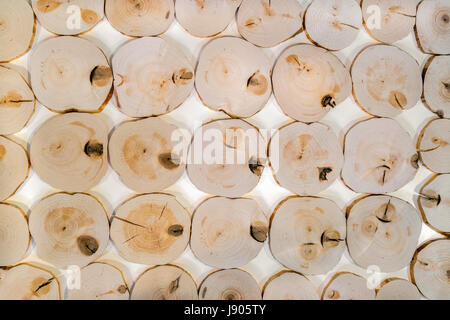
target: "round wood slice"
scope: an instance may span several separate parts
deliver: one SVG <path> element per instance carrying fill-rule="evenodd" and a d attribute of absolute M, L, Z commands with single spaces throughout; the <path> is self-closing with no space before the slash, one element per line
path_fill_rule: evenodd
<path fill-rule="evenodd" d="M 301 195 L 311 195 L 319 193 L 327 188 L 339 177 L 344 161 L 342 148 L 335 133 L 326 125 L 318 123 L 308 124 L 296 122 L 283 127 L 272 137 L 269 148 L 269 159 L 276 181 L 283 187 L 294 193 Z"/>
<path fill-rule="evenodd" d="M 337 106 L 351 95 L 352 86 L 350 73 L 336 56 L 324 49 L 307 44 L 300 44 L 292 46 L 285 50 L 278 59 L 275 65 L 272 78 L 274 94 L 279 105 L 286 115 L 299 121 L 310 122 L 320 121 L 329 111 Z"/>
<path fill-rule="evenodd" d="M 366 279 L 361 276 L 348 272 L 338 272 L 333 275 L 329 281 L 325 285 L 321 295 L 321 300 L 375 300 L 375 290 L 370 289 L 368 288 Z"/>
<path fill-rule="evenodd" d="M 241 196 L 253 190 L 259 181 L 266 162 L 266 143 L 257 128 L 242 120 L 236 119 L 215 120 L 204 125 L 196 131 L 189 149 L 187 171 L 190 179 L 197 188 L 206 193 L 233 198 Z"/>
<path fill-rule="evenodd" d="M 422 131 L 418 140 L 418 148 L 420 157 L 424 165 L 430 170 L 436 173 L 450 173 L 450 119 L 434 119 L 429 122 Z"/>
<path fill-rule="evenodd" d="M 417 8 L 416 25 L 416 35 L 419 48 L 426 53 L 433 54 L 450 54 L 450 5 L 448 0 L 422 0 Z"/>
<path fill-rule="evenodd" d="M 108 20 L 115 29 L 126 35 L 135 37 L 152 36 L 158 35 L 167 31 L 174 19 L 174 0 L 105 0 L 105 13 Z"/>
<path fill-rule="evenodd" d="M 228 114 L 235 117 L 250 117 L 263 109 L 271 94 L 272 90 L 271 80 L 272 64 L 271 59 L 268 58 L 262 49 L 258 48 L 244 40 L 240 38 L 232 37 L 223 37 L 210 41 L 203 50 L 200 56 L 196 72 L 195 85 L 200 98 L 205 105 L 216 111 L 223 111 Z"/>
<path fill-rule="evenodd" d="M 30 141 L 30 155 L 32 166 L 41 179 L 55 188 L 71 192 L 86 191 L 98 184 L 104 176 L 108 168 L 107 153 L 108 127 L 105 121 L 95 115 L 80 113 L 69 113 L 55 116 L 46 121 L 36 132 Z"/>
<path fill-rule="evenodd" d="M 185 250 L 189 242 L 191 225 L 191 218 L 189 214 L 172 195 L 158 193 L 138 196 L 129 200 L 120 206 L 117 210 L 111 224 L 111 237 L 122 257 L 131 262 L 149 265 L 159 265 L 171 262 L 179 257 Z"/>
<path fill-rule="evenodd" d="M 63 300 L 63 294 L 61 291 L 60 281 L 51 271 L 25 263 L 6 269 L 0 269 L 0 300 Z"/>
<path fill-rule="evenodd" d="M 316 44 L 324 48 L 331 50 L 341 50 L 351 45 L 358 35 L 362 26 L 362 17 L 361 8 L 357 2 L 353 0 L 313 0 L 307 9 L 305 15 L 305 31 L 309 39 Z"/>
<path fill-rule="evenodd" d="M 440 117 L 450 118 L 450 56 L 433 56 L 429 58 L 425 67 L 424 84 L 423 97 L 424 103 L 429 109 Z"/>
<path fill-rule="evenodd" d="M 36 31 L 34 14 L 32 9 L 27 0 L 0 0 L 0 62 L 7 62 L 17 58 L 25 54 L 31 47 L 33 43 Z"/>
<path fill-rule="evenodd" d="M 12 196 L 26 180 L 28 176 L 30 167 L 27 151 L 22 146 L 3 136 L 0 136 L 0 202 Z"/>
<path fill-rule="evenodd" d="M 94 27 L 97 23 L 103 19 L 104 15 L 104 8 L 105 0 L 31 0 L 34 11 L 40 23 L 44 28 L 53 33 L 59 35 L 76 35 L 88 31 Z"/>
<path fill-rule="evenodd" d="M 418 208 L 422 214 L 422 218 L 427 225 L 436 231 L 444 234 L 450 237 L 450 174 L 444 174 L 440 175 L 435 175 L 428 179 L 422 187 L 418 196 L 417 199 Z"/>
<path fill-rule="evenodd" d="M 5 134 L 5 135 L 17 133 L 24 128 L 33 114 L 35 109 L 35 97 L 28 83 L 20 73 L 12 69 L 0 65 L 0 134 Z"/>
<path fill-rule="evenodd" d="M 112 59 L 112 63 L 114 74 L 114 83 L 116 102 L 118 109 L 125 114 L 132 117 L 142 117 L 165 114 L 172 111 L 182 104 L 189 96 L 194 86 L 194 68 L 181 50 L 159 37 L 152 37 L 133 40 L 127 43 L 118 50 Z"/>
<path fill-rule="evenodd" d="M 210 266 L 226 269 L 240 267 L 247 264 L 257 256 L 263 247 L 264 243 L 267 238 L 268 228 L 268 222 L 266 217 L 254 199 L 238 198 L 232 199 L 220 197 L 214 197 L 206 200 L 198 206 L 193 215 L 191 240 L 190 245 L 193 252 L 200 261 Z"/>
<path fill-rule="evenodd" d="M 407 280 L 402 279 L 398 278 L 388 278 L 381 283 L 379 288 L 376 291 L 376 300 L 421 300 L 422 296 L 416 286 Z"/>
<path fill-rule="evenodd" d="M 412 205 L 405 201 L 395 197 L 379 195 L 374 195 L 359 199 L 352 203 L 347 212 L 347 245 L 351 256 L 355 263 L 364 268 L 376 265 L 383 272 L 394 272 L 406 267 L 411 260 L 418 243 L 422 225 L 422 221 L 418 212 Z"/>
<path fill-rule="evenodd" d="M 176 17 L 178 22 L 191 34 L 197 37 L 210 37 L 218 34 L 225 30 L 230 23 L 234 19 L 237 9 L 243 0 L 177 0 L 175 4 Z"/>
<path fill-rule="evenodd" d="M 83 267 L 80 271 L 80 288 L 76 289 L 68 290 L 68 300 L 129 300 L 129 290 L 124 278 L 121 270 L 109 264 L 101 262 L 95 262 Z"/>
<path fill-rule="evenodd" d="M 364 0 L 362 3 L 362 12 L 365 29 L 375 40 L 390 44 L 396 42 L 405 38 L 413 31 L 415 24 L 416 9 L 418 0 Z M 380 11 L 376 11 L 372 8 L 376 8 Z M 374 19 L 379 19 L 378 21 Z"/>
<path fill-rule="evenodd" d="M 30 69 L 31 85 L 38 101 L 52 111 L 57 112 L 79 111 L 84 112 L 98 112 L 102 110 L 110 96 L 112 85 L 112 73 L 106 57 L 102 51 L 90 41 L 77 37 L 66 36 L 50 38 L 40 43 L 33 52 L 30 59 Z"/>
<path fill-rule="evenodd" d="M 227 270 L 221 270 L 213 272 L 206 277 L 199 289 L 199 300 L 261 300 L 261 290 L 255 279 L 248 273 L 239 269 L 231 269 Z"/>
<path fill-rule="evenodd" d="M 408 183 L 415 177 L 418 167 L 418 156 L 410 136 L 397 122 L 391 119 L 383 118 L 373 118 L 371 119 L 362 121 L 353 126 L 346 135 L 344 147 L 344 166 L 342 172 L 342 177 L 346 185 L 356 192 L 365 193 L 387 193 L 396 191 Z"/>
<path fill-rule="evenodd" d="M 100 257 L 107 246 L 109 241 L 109 222 L 107 214 L 101 203 L 96 199 L 88 194 L 78 193 L 73 194 L 63 193 L 56 193 L 41 200 L 32 207 L 29 219 L 29 226 L 31 234 L 36 244 L 37 253 L 40 258 L 58 267 L 64 267 L 75 265 L 82 267 Z"/>
<path fill-rule="evenodd" d="M 239 33 L 248 41 L 260 47 L 273 47 L 302 31 L 303 19 L 305 9 L 303 4 L 296 0 L 262 0 L 258 1 L 252 0 L 243 0 L 238 11 L 237 18 L 237 24 Z"/>
<path fill-rule="evenodd" d="M 422 294 L 426 297 L 433 300 L 450 300 L 450 238 L 446 238 L 438 239 L 427 241 L 418 248 L 412 260 L 410 268 L 410 276 L 414 284 L 416 284 Z"/>
<path fill-rule="evenodd" d="M 327 199 L 314 197 L 289 197 L 278 204 L 272 215 L 271 220 L 269 240 L 271 251 L 275 259 L 288 268 L 308 275 L 325 274 L 338 264 L 345 250 L 346 225 L 345 216 L 333 201 Z"/>
<path fill-rule="evenodd" d="M 140 120 L 125 122 L 115 129 L 110 138 L 109 145 L 109 152 L 111 164 L 122 180 L 128 187 L 138 192 L 158 192 L 174 184 L 185 173 L 185 151 L 188 145 L 188 141 L 184 138 L 180 141 L 174 139 L 178 127 L 169 123 L 162 119 L 155 117 Z M 183 150 L 179 149 L 181 144 Z"/>
<path fill-rule="evenodd" d="M 354 97 L 359 106 L 369 114 L 382 117 L 394 117 L 400 114 L 404 110 L 414 107 L 420 100 L 422 89 L 422 80 L 420 68 L 416 60 L 407 53 L 393 46 L 383 45 L 375 45 L 367 48 L 360 52 L 354 61 L 351 70 Z"/>
<path fill-rule="evenodd" d="M 170 265 L 163 265 L 148 269 L 139 276 L 134 285 L 131 295 L 131 300 L 198 300 L 197 286 L 191 276 L 184 270 L 178 267 Z"/>
<path fill-rule="evenodd" d="M 308 278 L 299 273 L 290 271 L 283 271 L 276 274 L 269 279 L 264 286 L 263 295 L 263 300 L 318 300 L 319 298 L 315 287 Z"/>
<path fill-rule="evenodd" d="M 25 212 L 24 212 L 18 207 L 14 205 L 6 203 L 0 203 L 0 266 L 10 266 L 15 264 L 24 258 L 29 248 L 31 238 L 29 233 L 27 217 Z"/>

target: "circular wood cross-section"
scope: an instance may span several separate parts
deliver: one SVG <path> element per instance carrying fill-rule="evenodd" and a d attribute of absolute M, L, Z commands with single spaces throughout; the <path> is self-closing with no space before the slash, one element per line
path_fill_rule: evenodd
<path fill-rule="evenodd" d="M 10 266 L 15 264 L 24 258 L 28 250 L 31 240 L 31 239 L 28 227 L 27 215 L 18 207 L 14 205 L 6 203 L 0 203 L 0 266 Z"/>
<path fill-rule="evenodd" d="M 381 283 L 379 288 L 376 291 L 376 300 L 421 300 L 422 296 L 419 291 L 417 287 L 412 283 L 407 280 L 402 279 L 398 278 L 388 278 Z"/>
<path fill-rule="evenodd" d="M 106 104 L 111 92 L 113 79 L 111 69 L 104 53 L 94 44 L 84 38 L 69 36 L 51 38 L 39 43 L 32 53 L 30 60 L 30 75 L 32 88 L 39 102 L 51 110 L 57 112 L 79 111 L 84 112 L 100 112 Z"/>
<path fill-rule="evenodd" d="M 32 0 L 31 2 L 35 13 L 40 23 L 44 28 L 53 33 L 59 35 L 75 35 L 86 32 L 93 28 L 97 23 L 103 19 L 104 15 L 104 0 L 63 0 Z"/>
<path fill-rule="evenodd" d="M 375 45 L 367 48 L 360 52 L 354 61 L 351 70 L 353 85 L 353 90 L 355 99 L 361 108 L 370 114 L 381 117 L 394 117 L 400 114 L 404 110 L 412 108 L 419 102 L 422 91 L 422 78 L 420 68 L 416 60 L 407 53 L 396 47 L 387 45 Z"/>
<path fill-rule="evenodd" d="M 357 200 L 350 205 L 347 214 L 347 245 L 352 259 L 361 267 L 366 268 L 375 265 L 383 272 L 392 272 L 397 271 L 407 266 L 411 259 L 417 246 L 421 230 L 421 226 L 422 221 L 418 212 L 412 205 L 405 201 L 394 197 L 379 195 L 372 195 Z"/>
<path fill-rule="evenodd" d="M 358 275 L 348 272 L 338 272 L 331 276 L 331 278 L 325 285 L 321 295 L 321 300 L 375 300 L 375 290 L 368 288 L 367 281 L 366 279 Z"/>
<path fill-rule="evenodd" d="M 431 56 L 427 62 L 425 68 L 423 97 L 424 103 L 429 109 L 440 117 L 450 118 L 450 56 Z"/>
<path fill-rule="evenodd" d="M 425 53 L 434 54 L 450 54 L 450 6 L 448 0 L 422 0 L 418 6 L 416 20 L 416 36 L 419 46 Z"/>
<path fill-rule="evenodd" d="M 319 274 L 325 274 L 338 264 L 345 250 L 346 225 L 345 216 L 335 203 L 328 199 L 312 197 L 289 197 L 279 204 L 272 215 L 269 238 L 271 251 L 275 259 L 288 268 L 306 274 L 314 275 Z"/>
<path fill-rule="evenodd" d="M 30 165 L 27 152 L 22 146 L 6 137 L 0 135 L 0 202 L 12 196 L 26 180 L 29 173 Z"/>
<path fill-rule="evenodd" d="M 12 69 L 0 65 L 0 134 L 5 134 L 5 135 L 17 133 L 24 128 L 33 114 L 35 109 L 35 97 L 28 83 L 20 73 Z"/>
<path fill-rule="evenodd" d="M 44 260 L 58 267 L 64 267 L 75 265 L 82 267 L 100 257 L 107 246 L 109 241 L 109 223 L 107 215 L 101 203 L 93 197 L 87 194 L 78 193 L 74 194 L 61 193 L 57 193 L 44 198 L 32 207 L 29 219 L 29 226 L 31 234 L 36 244 L 37 252 L 38 256 Z"/>
<path fill-rule="evenodd" d="M 317 290 L 310 280 L 301 274 L 296 272 L 288 271 L 283 271 L 276 274 L 269 279 L 264 286 L 263 295 L 263 300 L 319 300 Z"/>
<path fill-rule="evenodd" d="M 424 165 L 430 170 L 436 173 L 450 173 L 450 119 L 433 119 L 425 126 L 420 135 L 417 144 L 420 157 Z"/>
<path fill-rule="evenodd" d="M 164 265 L 148 269 L 139 276 L 134 285 L 131 295 L 131 300 L 198 300 L 197 286 L 191 276 L 184 270 L 178 267 L 170 265 Z"/>
<path fill-rule="evenodd" d="M 418 156 L 412 140 L 409 134 L 394 120 L 385 118 L 373 118 L 371 119 L 362 121 L 353 126 L 346 134 L 344 148 L 344 166 L 342 172 L 342 177 L 345 184 L 356 192 L 373 194 L 394 192 L 402 187 L 412 180 L 415 176 L 418 168 Z"/>
<path fill-rule="evenodd" d="M 114 55 L 112 59 L 112 64 L 114 75 L 114 84 L 116 103 L 119 110 L 130 117 L 145 117 L 164 114 L 172 111 L 178 107 L 188 98 L 194 86 L 194 68 L 182 51 L 165 40 L 158 37 L 148 37 L 130 41 L 121 47 Z"/>
<path fill-rule="evenodd" d="M 239 8 L 237 16 L 237 24 L 239 33 L 248 41 L 260 47 L 273 47 L 290 38 L 302 30 L 304 11 L 305 9 L 303 4 L 296 0 L 263 0 L 259 1 L 251 0 L 243 0 Z"/>
<path fill-rule="evenodd" d="M 268 227 L 268 222 L 266 217 L 258 205 L 255 200 L 243 198 L 232 199 L 219 197 L 215 197 L 206 200 L 195 210 L 192 223 L 191 248 L 193 252 L 199 260 L 208 265 L 219 268 L 234 268 L 242 266 L 248 263 L 259 254 L 267 237 Z"/>
<path fill-rule="evenodd" d="M 271 139 L 269 150 L 269 159 L 276 181 L 283 187 L 294 193 L 301 195 L 314 195 L 327 188 L 339 177 L 344 161 L 342 147 L 335 133 L 326 125 L 318 123 L 307 124 L 299 122 L 295 122 L 281 128 Z"/>
<path fill-rule="evenodd" d="M 127 260 L 136 263 L 151 265 L 159 265 L 171 262 L 180 256 L 188 245 L 190 235 L 191 219 L 189 214 L 181 205 L 174 196 L 159 193 L 138 196 L 129 200 L 120 206 L 117 210 L 111 224 L 111 237 L 120 253 Z"/>
<path fill-rule="evenodd" d="M 205 280 L 202 283 L 199 289 L 199 296 L 200 300 L 261 300 L 261 291 L 255 279 L 248 273 L 239 269 L 231 269 L 227 270 L 221 270 L 213 272 L 207 276 Z"/>
<path fill-rule="evenodd" d="M 31 265 L 32 264 L 23 263 L 8 269 L 0 269 L 0 300 L 63 300 L 63 295 L 58 277 L 56 276 L 50 271 L 43 268 Z"/>
<path fill-rule="evenodd" d="M 197 91 L 203 103 L 210 108 L 216 111 L 223 111 L 228 114 L 237 117 L 249 117 L 257 113 L 265 106 L 272 92 L 271 78 L 272 66 L 271 59 L 268 58 L 262 49 L 258 48 L 242 39 L 235 37 L 223 37 L 210 41 L 202 51 L 197 68 L 195 83 Z"/>
<path fill-rule="evenodd" d="M 299 121 L 310 122 L 320 121 L 330 110 L 336 107 L 351 95 L 352 86 L 350 73 L 336 56 L 324 49 L 307 44 L 298 44 L 290 47 L 283 52 L 278 59 L 275 65 L 272 78 L 274 95 L 280 107 L 286 115 Z"/>
<path fill-rule="evenodd" d="M 109 153 L 111 165 L 126 185 L 133 190 L 143 193 L 148 192 L 158 192 L 174 184 L 185 173 L 185 154 L 188 144 L 187 138 L 177 132 L 181 132 L 177 126 L 170 124 L 164 120 L 156 117 L 147 118 L 147 119 L 125 122 L 118 126 L 113 132 L 110 138 L 109 145 Z"/>
<path fill-rule="evenodd" d="M 129 291 L 128 286 L 125 281 L 121 270 L 114 266 L 103 262 L 94 262 L 82 268 L 79 275 L 79 282 L 80 288 L 68 289 L 68 300 L 129 300 Z"/>
<path fill-rule="evenodd" d="M 32 9 L 27 0 L 0 0 L 0 62 L 7 62 L 17 58 L 25 54 L 31 47 L 34 40 L 36 28 L 34 14 Z"/>
<path fill-rule="evenodd" d="M 55 188 L 71 192 L 79 192 L 86 191 L 98 184 L 104 176 L 108 168 L 107 154 L 108 126 L 99 116 L 82 113 L 69 113 L 55 116 L 46 121 L 35 133 L 30 142 L 30 157 L 33 168 L 42 180 Z"/>
<path fill-rule="evenodd" d="M 428 298 L 434 300 L 450 300 L 450 238 L 447 238 L 432 240 L 426 242 L 418 248 L 412 260 L 410 268 L 410 276 L 413 283 L 415 283 L 423 295 Z"/>

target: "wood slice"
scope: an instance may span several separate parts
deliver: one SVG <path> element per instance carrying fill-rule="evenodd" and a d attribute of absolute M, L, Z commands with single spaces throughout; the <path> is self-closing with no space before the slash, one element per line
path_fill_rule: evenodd
<path fill-rule="evenodd" d="M 362 26 L 362 17 L 361 8 L 357 2 L 353 0 L 313 0 L 307 9 L 305 15 L 305 31 L 309 39 L 316 44 L 329 50 L 341 50 L 351 45 L 358 35 Z"/>
<path fill-rule="evenodd" d="M 197 37 L 210 37 L 218 34 L 225 30 L 230 23 L 234 19 L 237 9 L 243 0 L 177 0 L 175 4 L 176 17 L 178 22 L 191 34 Z"/>
<path fill-rule="evenodd" d="M 30 167 L 27 151 L 20 145 L 6 137 L 0 135 L 0 202 L 12 196 L 26 180 L 28 176 Z"/>
<path fill-rule="evenodd" d="M 325 274 L 338 264 L 345 250 L 346 225 L 345 216 L 333 201 L 324 198 L 308 197 L 294 197 L 285 198 L 276 208 L 271 218 L 269 241 L 271 251 L 275 259 L 288 268 L 308 275 Z"/>
<path fill-rule="evenodd" d="M 407 53 L 393 46 L 383 45 L 375 45 L 367 48 L 360 52 L 354 61 L 351 70 L 354 97 L 359 106 L 369 114 L 381 117 L 395 117 L 404 111 L 413 107 L 419 102 L 422 90 L 422 80 L 420 68 L 416 60 Z"/>
<path fill-rule="evenodd" d="M 263 0 L 259 1 L 251 0 L 243 0 L 238 11 L 237 18 L 237 24 L 239 33 L 248 41 L 260 47 L 273 47 L 302 31 L 303 18 L 305 9 L 303 5 L 296 0 Z"/>
<path fill-rule="evenodd" d="M 131 262 L 149 265 L 159 265 L 169 263 L 176 259 L 183 253 L 187 246 L 190 238 L 191 218 L 189 213 L 184 209 L 174 196 L 166 194 L 147 194 L 130 199 L 120 206 L 117 210 L 111 224 L 111 237 L 122 257 Z"/>
<path fill-rule="evenodd" d="M 269 279 L 266 283 L 263 290 L 263 300 L 319 300 L 317 290 L 310 280 L 301 274 L 296 272 L 288 271 L 283 271 L 276 274 Z"/>
<path fill-rule="evenodd" d="M 450 54 L 450 4 L 448 0 L 423 0 L 418 6 L 416 20 L 416 36 L 419 47 L 423 52 L 431 54 Z"/>
<path fill-rule="evenodd" d="M 174 0 L 105 0 L 105 13 L 108 20 L 115 29 L 126 35 L 136 37 L 155 36 L 166 32 L 174 20 Z"/>
<path fill-rule="evenodd" d="M 119 175 L 126 186 L 138 192 L 158 192 L 174 184 L 185 173 L 185 151 L 188 145 L 188 141 L 184 138 L 180 141 L 175 140 L 176 131 L 180 129 L 176 126 L 169 123 L 159 118 L 153 117 L 141 120 L 125 122 L 115 129 L 110 138 L 109 145 L 109 152 L 111 164 L 114 169 Z M 180 150 L 180 145 L 182 145 L 184 150 Z"/>
<path fill-rule="evenodd" d="M 0 300 L 63 300 L 63 294 L 61 290 L 60 280 L 51 271 L 27 263 L 23 263 L 11 268 L 0 269 Z"/>
<path fill-rule="evenodd" d="M 259 181 L 266 162 L 266 143 L 257 128 L 242 120 L 234 119 L 226 119 L 209 122 L 196 130 L 189 149 L 187 171 L 190 179 L 197 188 L 206 193 L 233 198 L 241 196 L 253 190 Z"/>
<path fill-rule="evenodd" d="M 198 206 L 193 215 L 191 240 L 190 245 L 193 252 L 200 261 L 210 266 L 226 269 L 240 267 L 247 264 L 257 256 L 263 247 L 264 243 L 267 238 L 268 226 L 267 218 L 254 199 L 238 198 L 232 199 L 220 197 L 214 197 L 206 200 Z"/>
<path fill-rule="evenodd" d="M 364 0 L 362 3 L 362 12 L 365 29 L 375 40 L 386 43 L 391 44 L 405 38 L 413 31 L 415 24 L 416 9 L 418 0 Z M 379 11 L 375 13 L 372 9 L 375 5 Z M 379 21 L 373 20 L 379 18 Z"/>
<path fill-rule="evenodd" d="M 376 265 L 383 272 L 395 272 L 407 266 L 411 259 L 417 246 L 421 230 L 421 226 L 422 221 L 418 212 L 412 205 L 405 201 L 395 197 L 374 195 L 359 199 L 352 203 L 347 212 L 347 245 L 351 256 L 355 263 L 364 268 Z"/>
<path fill-rule="evenodd" d="M 311 195 L 319 193 L 327 188 L 339 177 L 344 161 L 342 148 L 335 133 L 326 125 L 318 123 L 308 124 L 296 122 L 281 128 L 272 138 L 269 147 L 269 159 L 276 181 L 283 187 L 294 193 L 301 195 Z"/>
<path fill-rule="evenodd" d="M 101 262 L 94 262 L 82 268 L 80 272 L 80 288 L 76 289 L 68 290 L 68 300 L 129 300 L 129 290 L 124 278 L 121 270 L 109 264 Z"/>
<path fill-rule="evenodd" d="M 358 275 L 348 272 L 338 272 L 333 275 L 329 281 L 325 285 L 321 295 L 321 300 L 375 300 L 375 290 L 370 289 L 368 288 L 366 279 Z"/>
<path fill-rule="evenodd" d="M 422 296 L 416 286 L 407 280 L 402 279 L 398 278 L 388 278 L 381 283 L 380 286 L 376 291 L 376 300 L 421 300 Z"/>
<path fill-rule="evenodd" d="M 198 300 L 197 286 L 191 276 L 185 271 L 177 266 L 167 265 L 152 267 L 143 272 L 138 278 L 135 283 L 131 295 L 131 300 Z"/>
<path fill-rule="evenodd" d="M 6 203 L 0 203 L 0 266 L 10 266 L 15 264 L 24 258 L 29 248 L 31 238 L 29 233 L 27 217 L 25 212 L 24 212 L 18 207 L 14 205 Z"/>
<path fill-rule="evenodd" d="M 288 48 L 281 55 L 275 65 L 272 78 L 274 94 L 279 105 L 286 115 L 299 121 L 310 122 L 320 121 L 330 110 L 334 108 L 350 96 L 352 86 L 350 73 L 336 56 L 324 49 L 306 44 L 299 44 Z"/>
<path fill-rule="evenodd" d="M 102 110 L 110 96 L 112 85 L 112 72 L 106 57 L 98 47 L 88 40 L 76 37 L 66 36 L 50 38 L 40 43 L 33 52 L 30 59 L 30 75 L 32 88 L 39 102 L 54 112 L 80 111 L 85 112 L 98 112 Z"/>
<path fill-rule="evenodd" d="M 424 103 L 429 109 L 440 117 L 450 118 L 450 56 L 431 56 L 427 62 L 425 68 L 423 97 Z"/>
<path fill-rule="evenodd" d="M 344 149 L 344 166 L 342 172 L 342 177 L 346 185 L 356 192 L 365 193 L 387 193 L 396 191 L 408 183 L 415 177 L 418 167 L 418 156 L 413 144 L 412 140 L 408 133 L 394 120 L 385 118 L 374 118 L 362 121 L 353 126 L 346 134 Z"/>
<path fill-rule="evenodd" d="M 73 194 L 63 193 L 56 193 L 40 200 L 39 202 L 32 207 L 29 219 L 29 226 L 31 234 L 36 244 L 37 253 L 40 258 L 58 267 L 64 267 L 75 265 L 82 267 L 100 257 L 107 246 L 109 241 L 109 222 L 107 214 L 101 203 L 95 198 L 87 194 L 77 193 Z"/>
<path fill-rule="evenodd" d="M 86 32 L 93 28 L 97 23 L 103 19 L 105 0 L 31 0 L 32 5 L 37 18 L 42 26 L 49 31 L 58 35 L 75 35 Z"/>
<path fill-rule="evenodd" d="M 448 236 L 450 236 L 450 174 L 443 174 L 441 175 L 435 175 L 428 179 L 420 190 L 420 193 L 417 198 L 417 203 L 423 219 L 427 225 L 436 231 Z"/>
<path fill-rule="evenodd" d="M 450 132 L 449 128 L 450 124 L 450 119 L 434 119 L 427 124 L 422 131 L 419 137 L 417 145 L 422 163 L 430 170 L 436 173 L 450 173 Z"/>
<path fill-rule="evenodd" d="M 108 126 L 99 116 L 81 113 L 70 113 L 54 116 L 45 122 L 36 132 L 30 141 L 30 155 L 32 166 L 41 179 L 53 187 L 71 192 L 77 192 L 86 191 L 98 184 L 104 176 L 108 168 L 107 153 Z"/>
<path fill-rule="evenodd" d="M 0 134 L 5 134 L 5 135 L 17 133 L 25 127 L 34 112 L 36 103 L 34 95 L 28 83 L 20 73 L 12 69 L 0 65 Z"/>
<path fill-rule="evenodd" d="M 127 43 L 118 50 L 112 59 L 112 63 L 114 74 L 114 83 L 116 102 L 118 109 L 125 114 L 132 117 L 144 117 L 164 114 L 172 111 L 182 104 L 189 96 L 194 86 L 194 68 L 181 50 L 159 37 L 152 37 L 133 40 Z"/>
<path fill-rule="evenodd" d="M 205 105 L 216 111 L 222 111 L 234 117 L 250 117 L 263 109 L 271 94 L 272 90 L 271 80 L 272 64 L 271 59 L 268 58 L 262 49 L 258 48 L 242 39 L 234 37 L 223 37 L 210 41 L 203 50 L 200 56 L 196 72 L 195 85 L 200 98 Z"/>
<path fill-rule="evenodd" d="M 418 248 L 412 260 L 410 268 L 410 276 L 413 283 L 417 285 L 422 294 L 426 297 L 433 300 L 450 300 L 450 238 L 446 238 L 438 239 L 427 241 Z"/>
<path fill-rule="evenodd" d="M 17 0 L 13 1 L 9 0 L 0 0 L 0 62 L 7 62 L 17 58 L 29 51 L 33 43 L 36 31 L 34 14 L 32 9 L 27 0 Z"/>
<path fill-rule="evenodd" d="M 261 290 L 255 279 L 248 273 L 239 269 L 231 269 L 227 270 L 221 270 L 213 272 L 206 277 L 199 289 L 199 300 L 261 300 Z"/>

